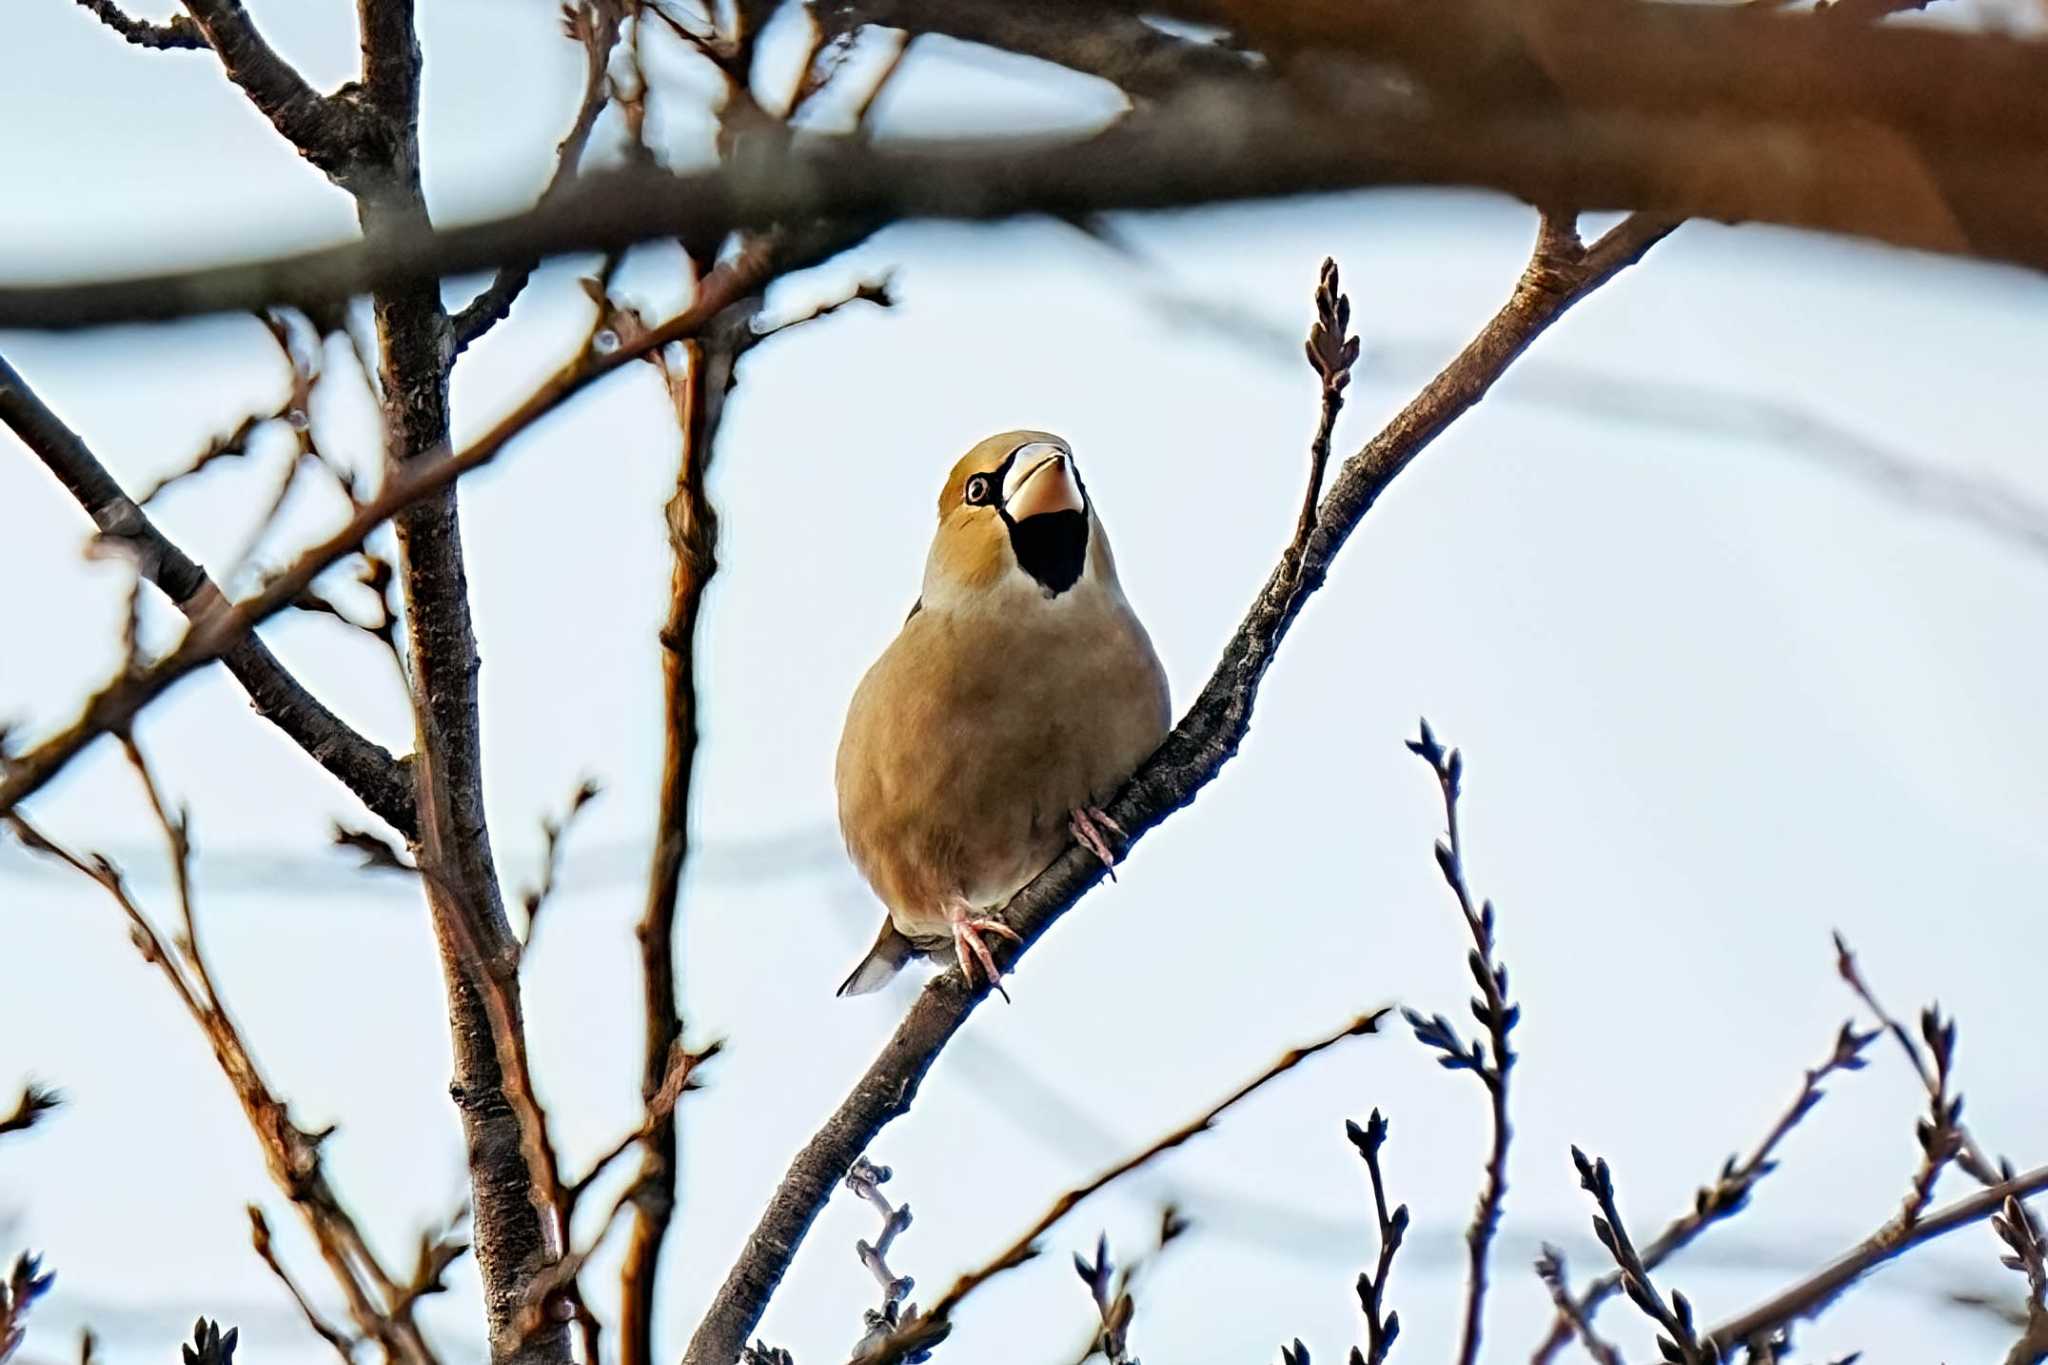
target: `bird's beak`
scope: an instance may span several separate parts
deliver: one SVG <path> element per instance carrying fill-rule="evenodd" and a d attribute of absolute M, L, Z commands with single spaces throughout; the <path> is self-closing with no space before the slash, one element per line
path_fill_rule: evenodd
<path fill-rule="evenodd" d="M 1033 516 L 1058 511 L 1084 511 L 1086 504 L 1072 468 L 1071 457 L 1062 447 L 1039 441 L 1017 451 L 1003 488 L 1003 504 L 1012 522 L 1021 522 Z"/>

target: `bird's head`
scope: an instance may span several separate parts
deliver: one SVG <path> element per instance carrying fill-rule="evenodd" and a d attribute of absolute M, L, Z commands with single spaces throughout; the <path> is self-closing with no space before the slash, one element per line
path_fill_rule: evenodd
<path fill-rule="evenodd" d="M 954 466 L 938 501 L 939 525 L 927 566 L 925 598 L 958 599 L 1011 589 L 1055 600 L 1090 578 L 1114 584 L 1114 566 L 1067 441 L 1047 432 L 1016 429 L 976 443 Z"/>

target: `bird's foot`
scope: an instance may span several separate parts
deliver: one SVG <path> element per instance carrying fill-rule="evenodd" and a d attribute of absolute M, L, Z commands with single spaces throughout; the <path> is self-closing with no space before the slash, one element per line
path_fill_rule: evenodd
<path fill-rule="evenodd" d="M 1125 838 L 1125 830 L 1101 808 L 1084 806 L 1075 809 L 1070 815 L 1070 831 L 1076 842 L 1091 852 L 1102 862 L 1111 880 L 1116 881 L 1115 866 L 1118 860 L 1103 832 L 1105 828 L 1120 838 Z"/>
<path fill-rule="evenodd" d="M 997 966 L 989 949 L 980 936 L 982 932 L 991 933 L 1021 944 L 1023 939 L 1016 931 L 997 919 L 973 916 L 972 908 L 962 902 L 949 907 L 948 918 L 951 926 L 956 956 L 965 982 L 971 988 L 974 983 L 974 963 L 979 962 L 990 986 L 1009 1003 L 1009 998 L 1002 984 L 1003 974 Z"/>

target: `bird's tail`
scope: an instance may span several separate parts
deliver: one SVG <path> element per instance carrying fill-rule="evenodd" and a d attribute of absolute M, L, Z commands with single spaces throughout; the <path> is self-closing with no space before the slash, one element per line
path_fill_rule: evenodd
<path fill-rule="evenodd" d="M 885 919 L 874 945 L 835 993 L 841 997 L 871 993 L 885 986 L 915 951 L 909 939 L 896 930 L 892 921 Z"/>

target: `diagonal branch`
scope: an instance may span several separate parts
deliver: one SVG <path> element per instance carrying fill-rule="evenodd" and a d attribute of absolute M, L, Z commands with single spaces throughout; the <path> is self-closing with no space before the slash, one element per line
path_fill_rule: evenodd
<path fill-rule="evenodd" d="M 40 398 L 17 371 L 0 356 L 0 418 L 63 484 L 104 535 L 132 546 L 138 567 L 189 619 L 198 622 L 222 600 L 217 587 L 201 567 L 164 536 L 138 504 L 127 495 L 82 440 Z M 408 763 L 357 733 L 306 691 L 256 636 L 249 633 L 223 651 L 221 661 L 247 692 L 254 708 L 352 792 L 377 816 L 408 838 L 416 831 Z"/>
<path fill-rule="evenodd" d="M 1818 1272 L 1741 1315 L 1715 1327 L 1704 1339 L 1725 1351 L 1796 1320 L 1816 1314 L 1867 1273 L 1918 1246 L 1963 1227 L 1990 1219 L 1995 1214 L 2005 1214 L 2008 1200 L 2021 1201 L 2048 1189 L 2048 1166 L 2042 1166 L 2008 1178 L 1920 1218 L 1901 1236 L 1888 1236 L 1889 1223 Z"/>
<path fill-rule="evenodd" d="M 134 676 L 121 678 L 91 698 L 73 723 L 27 753 L 10 758 L 0 777 L 0 817 L 47 783 L 95 738 L 123 727 L 174 684 L 227 651 L 264 620 L 291 605 L 319 573 L 360 546 L 363 540 L 396 512 L 491 461 L 523 430 L 598 380 L 671 342 L 695 335 L 730 302 L 760 288 L 773 270 L 798 268 L 844 247 L 851 239 L 839 235 L 773 261 L 766 249 L 738 255 L 705 278 L 691 307 L 632 342 L 605 353 L 587 349 L 563 365 L 496 424 L 465 447 L 425 452 L 391 473 L 379 495 L 364 502 L 344 525 L 269 579 L 261 589 L 231 605 L 222 600 L 204 604 L 185 638 L 168 654 Z"/>
<path fill-rule="evenodd" d="M 1506 303 L 1439 375 L 1337 472 L 1298 566 L 1283 562 L 1268 579 L 1191 710 L 1110 805 L 1108 813 L 1134 842 L 1190 801 L 1221 771 L 1247 732 L 1261 679 L 1300 609 L 1324 580 L 1343 543 L 1398 474 L 1460 415 L 1475 405 L 1530 343 L 1577 302 L 1638 259 L 1671 230 L 1669 221 L 1634 214 L 1590 247 L 1565 256 L 1546 251 L 1533 256 Z M 798 1154 L 700 1323 L 686 1352 L 684 1365 L 729 1365 L 739 1354 L 817 1214 L 847 1169 L 886 1124 L 909 1109 L 921 1078 L 986 992 L 966 989 L 957 970 L 934 977 L 851 1093 Z M 1072 846 L 1009 903 L 1003 917 L 1025 939 L 1021 954 L 1104 875 L 1102 862 Z"/>
<path fill-rule="evenodd" d="M 368 120 L 357 106 L 343 99 L 321 95 L 265 40 L 239 0 L 183 0 L 192 23 L 219 56 L 227 76 L 300 154 L 339 183 L 361 168 L 369 140 Z"/>
<path fill-rule="evenodd" d="M 206 38 L 189 16 L 179 15 L 161 23 L 138 19 L 125 13 L 114 0 L 77 0 L 78 4 L 130 44 L 152 50 L 204 49 L 209 46 Z"/>

